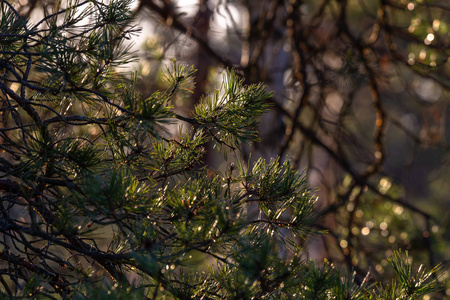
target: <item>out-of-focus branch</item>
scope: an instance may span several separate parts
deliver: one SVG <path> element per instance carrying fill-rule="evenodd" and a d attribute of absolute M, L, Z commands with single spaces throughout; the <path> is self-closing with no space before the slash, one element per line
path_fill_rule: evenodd
<path fill-rule="evenodd" d="M 172 5 L 169 1 L 161 1 L 159 6 L 154 0 L 141 0 L 139 4 L 138 11 L 144 8 L 148 8 L 152 12 L 156 13 L 165 23 L 166 25 L 175 29 L 179 31 L 196 41 L 199 46 L 207 53 L 225 67 L 232 69 L 240 69 L 239 66 L 234 65 L 233 63 L 226 58 L 220 55 L 214 50 L 211 47 L 205 38 L 199 35 L 195 29 L 182 23 L 179 19 Z"/>

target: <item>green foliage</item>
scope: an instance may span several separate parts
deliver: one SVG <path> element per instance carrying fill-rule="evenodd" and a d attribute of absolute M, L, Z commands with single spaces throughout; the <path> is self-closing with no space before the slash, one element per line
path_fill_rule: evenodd
<path fill-rule="evenodd" d="M 319 233 L 316 228 L 315 196 L 307 184 L 305 175 L 294 170 L 288 160 L 273 159 L 268 164 L 262 159 L 246 164 L 236 157 L 237 170 L 232 165 L 225 175 L 201 165 L 206 142 L 213 141 L 217 146 L 238 150 L 243 143 L 258 140 L 256 126 L 259 118 L 268 108 L 267 100 L 271 95 L 262 84 L 248 85 L 233 71 L 227 70 L 220 89 L 203 97 L 190 117 L 178 115 L 169 104 L 175 93 L 192 91 L 195 71 L 192 67 L 174 63 L 165 76 L 168 89 L 144 98 L 136 90 L 136 75 L 126 76 L 117 69 L 132 59 L 128 36 L 136 30 L 128 26 L 131 16 L 128 1 L 113 1 L 107 4 L 96 1 L 75 2 L 65 10 L 55 5 L 55 12 L 31 27 L 8 2 L 1 1 L 0 53 L 2 116 L 0 170 L 1 213 L 0 224 L 0 287 L 3 294 L 12 297 L 95 299 L 193 299 L 368 299 L 393 295 L 410 299 L 437 290 L 436 279 L 430 276 L 440 270 L 412 272 L 410 262 L 395 253 L 391 261 L 398 278 L 389 286 L 379 285 L 374 290 L 366 281 L 358 283 L 355 276 L 344 275 L 328 262 L 321 263 L 305 259 L 303 245 L 307 236 Z M 176 132 L 169 131 L 165 125 L 179 122 L 187 123 Z"/>
<path fill-rule="evenodd" d="M 386 291 L 381 293 L 381 299 L 416 299 L 421 296 L 425 295 L 439 288 L 436 279 L 436 274 L 439 274 L 441 268 L 438 266 L 429 271 L 422 265 L 415 272 L 413 269 L 412 261 L 409 257 L 407 251 L 403 256 L 401 252 L 396 251 L 389 260 L 397 275 L 397 282 L 393 280 L 391 287 L 386 289 Z M 436 280 L 430 280 L 434 276 Z"/>
<path fill-rule="evenodd" d="M 233 149 L 238 147 L 240 142 L 247 141 L 258 141 L 258 136 L 255 130 L 259 116 L 268 109 L 268 104 L 266 101 L 272 94 L 265 92 L 265 88 L 262 84 L 246 86 L 242 78 L 240 78 L 232 71 L 227 70 L 220 89 L 211 95 L 204 96 L 198 105 L 196 105 L 194 117 L 203 130 L 203 127 L 214 139 L 218 145 L 223 144 Z"/>

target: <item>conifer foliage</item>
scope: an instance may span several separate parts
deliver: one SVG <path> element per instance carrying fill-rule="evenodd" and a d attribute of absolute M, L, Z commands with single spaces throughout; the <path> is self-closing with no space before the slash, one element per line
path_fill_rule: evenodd
<path fill-rule="evenodd" d="M 245 85 L 242 79 L 231 70 L 226 71 L 221 86 L 215 93 L 205 95 L 189 116 L 176 114 L 170 101 L 176 93 L 188 93 L 194 89 L 195 68 L 173 62 L 165 74 L 167 89 L 145 98 L 135 91 L 137 76 L 126 74 L 119 68 L 133 61 L 129 40 L 138 31 L 131 26 L 130 1 L 71 1 L 66 8 L 58 4 L 35 25 L 22 18 L 9 2 L 0 1 L 0 97 L 1 101 L 0 158 L 0 293 L 6 297 L 90 299 L 116 299 L 124 296 L 137 299 L 412 299 L 436 290 L 439 269 L 416 271 L 405 255 L 398 252 L 390 260 L 398 277 L 387 283 L 372 283 L 369 275 L 362 281 L 329 263 L 306 260 L 303 239 L 315 233 L 315 198 L 303 174 L 292 169 L 288 160 L 283 162 L 275 158 L 269 162 L 260 159 L 249 164 L 238 160 L 223 174 L 202 165 L 206 142 L 210 141 L 224 152 L 239 153 L 240 145 L 259 139 L 255 129 L 259 118 L 268 108 L 267 99 L 271 95 L 262 84 Z M 181 123 L 177 132 L 168 129 L 168 125 Z"/>

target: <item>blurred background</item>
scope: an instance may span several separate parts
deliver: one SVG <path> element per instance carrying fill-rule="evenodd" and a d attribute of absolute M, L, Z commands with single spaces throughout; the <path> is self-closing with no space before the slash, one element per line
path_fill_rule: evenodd
<path fill-rule="evenodd" d="M 237 154 L 245 159 L 270 158 L 278 156 L 291 159 L 298 170 L 306 170 L 311 184 L 319 198 L 318 211 L 322 219 L 317 229 L 329 232 L 308 242 L 308 258 L 326 258 L 335 264 L 380 279 L 389 278 L 386 258 L 396 249 L 408 250 L 417 263 L 432 266 L 442 262 L 448 271 L 450 255 L 450 41 L 450 4 L 448 0 L 340 0 L 185 0 L 144 0 L 133 2 L 136 27 L 142 28 L 139 36 L 129 38 L 138 59 L 129 66 L 138 72 L 138 88 L 145 97 L 165 87 L 160 75 L 175 57 L 180 63 L 193 64 L 197 70 L 196 87 L 192 94 L 178 94 L 174 104 L 178 112 L 187 116 L 204 94 L 212 91 L 220 85 L 221 72 L 228 68 L 234 69 L 249 83 L 264 82 L 274 94 L 271 100 L 272 110 L 263 117 L 260 124 L 261 142 L 245 146 L 243 152 Z M 55 1 L 21 0 L 13 2 L 18 12 L 32 21 L 52 12 Z M 218 169 L 227 168 L 212 148 L 203 163 Z M 440 280 L 449 282 L 448 272 Z M 450 284 L 445 293 L 450 297 Z"/>

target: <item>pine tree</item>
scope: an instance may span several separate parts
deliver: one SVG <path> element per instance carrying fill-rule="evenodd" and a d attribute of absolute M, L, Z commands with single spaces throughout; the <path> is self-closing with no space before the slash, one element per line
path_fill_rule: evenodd
<path fill-rule="evenodd" d="M 353 273 L 347 273 L 327 262 L 315 262 L 304 257 L 305 238 L 325 232 L 316 232 L 313 226 L 317 220 L 314 191 L 308 185 L 304 174 L 293 169 L 288 160 L 244 162 L 238 158 L 241 144 L 259 140 L 256 128 L 259 118 L 269 107 L 267 100 L 271 95 L 262 84 L 245 85 L 244 80 L 231 70 L 226 71 L 221 85 L 216 92 L 205 95 L 189 116 L 177 114 L 170 102 L 177 93 L 190 93 L 194 88 L 195 68 L 174 61 L 165 74 L 166 89 L 145 98 L 136 91 L 137 75 L 121 72 L 121 68 L 134 60 L 129 40 L 138 30 L 130 26 L 132 14 L 129 9 L 130 1 L 112 1 L 107 4 L 96 1 L 71 2 L 69 6 L 54 5 L 54 11 L 35 24 L 23 19 L 9 2 L 1 1 L 0 54 L 2 116 L 0 170 L 1 217 L 0 222 L 0 291 L 6 297 L 96 299 L 114 299 L 126 297 L 142 299 L 414 299 L 438 289 L 439 267 L 426 272 L 422 267 L 415 271 L 406 253 L 397 252 L 389 259 L 398 277 L 387 283 L 373 283 L 368 275 L 362 281 Z M 233 156 L 234 160 L 223 173 L 202 165 L 206 142 L 211 142 L 223 153 L 224 159 Z M 175 133 L 167 128 L 172 124 L 180 125 Z"/>

